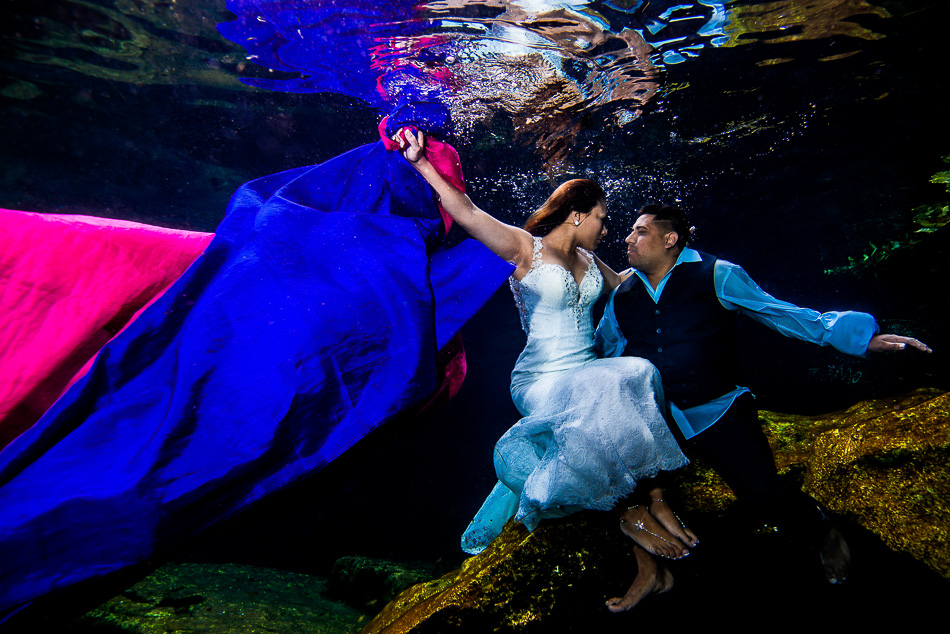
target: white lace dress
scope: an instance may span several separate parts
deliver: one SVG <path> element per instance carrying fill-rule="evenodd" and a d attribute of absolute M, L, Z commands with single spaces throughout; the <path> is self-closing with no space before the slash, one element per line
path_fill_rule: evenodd
<path fill-rule="evenodd" d="M 647 360 L 631 357 L 597 359 L 593 349 L 592 306 L 603 289 L 603 279 L 589 252 L 580 250 L 591 262 L 579 288 L 570 272 L 559 265 L 542 263 L 540 238 L 535 238 L 533 265 L 521 281 L 510 279 L 528 341 L 513 370 L 511 389 L 513 400 L 524 417 L 497 442 L 493 456 L 498 482 L 462 537 L 462 548 L 473 555 L 481 551 L 499 534 L 505 522 L 513 516 L 532 531 L 542 518 L 561 517 L 582 509 L 608 510 L 634 490 L 638 481 L 687 464 L 661 413 L 662 389 L 658 372 Z"/>

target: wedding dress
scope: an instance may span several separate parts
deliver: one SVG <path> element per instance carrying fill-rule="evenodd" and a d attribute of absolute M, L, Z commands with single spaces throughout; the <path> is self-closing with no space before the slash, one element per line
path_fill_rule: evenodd
<path fill-rule="evenodd" d="M 678 468 L 688 463 L 662 417 L 663 393 L 658 371 L 646 360 L 632 357 L 597 359 L 594 353 L 591 308 L 603 289 L 603 278 L 589 251 L 580 250 L 591 262 L 579 286 L 570 272 L 558 264 L 542 263 L 542 238 L 535 237 L 531 270 L 520 280 L 509 279 L 528 341 L 513 370 L 511 391 L 514 402 L 524 416 L 495 445 L 494 464 L 499 481 L 462 537 L 463 550 L 476 555 L 500 533 L 505 522 L 512 516 L 532 531 L 543 518 L 562 517 L 582 509 L 610 510 L 619 499 L 633 492 L 639 480 L 655 476 L 658 471 Z"/>

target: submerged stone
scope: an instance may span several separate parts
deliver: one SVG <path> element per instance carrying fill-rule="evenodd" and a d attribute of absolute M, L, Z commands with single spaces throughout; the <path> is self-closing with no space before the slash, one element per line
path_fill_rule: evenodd
<path fill-rule="evenodd" d="M 905 396 L 861 402 L 844 411 L 814 416 L 805 416 L 762 411 L 760 417 L 772 448 L 780 474 L 795 481 L 810 495 L 836 515 L 854 521 L 875 534 L 891 549 L 909 554 L 945 578 L 950 577 L 950 393 L 930 389 L 921 389 Z M 701 511 L 724 510 L 736 499 L 725 484 L 712 470 L 695 464 L 681 476 L 679 497 L 684 509 Z"/>
<path fill-rule="evenodd" d="M 73 624 L 68 632 L 134 632 L 138 634 L 163 634 L 167 632 L 207 632 L 346 634 L 358 631 L 364 615 L 351 607 L 325 598 L 325 581 L 319 577 L 246 565 L 224 564 L 172 564 L 163 566 L 129 589 L 90 612 Z"/>
<path fill-rule="evenodd" d="M 947 540 L 950 518 L 950 393 L 924 389 L 903 397 L 862 402 L 844 411 L 821 416 L 801 416 L 760 412 L 782 477 L 802 484 L 805 490 L 838 515 L 856 522 L 879 537 L 888 548 L 907 553 L 946 578 L 950 578 L 950 551 Z M 465 561 L 462 568 L 437 580 L 415 586 L 402 593 L 366 626 L 362 634 L 388 634 L 440 632 L 562 632 L 580 610 L 588 620 L 609 593 L 622 594 L 635 569 L 628 542 L 619 535 L 614 514 L 583 512 L 564 519 L 544 522 L 532 533 L 510 521 L 501 535 L 482 553 Z M 716 518 L 734 502 L 734 497 L 716 473 L 696 462 L 682 472 L 668 493 L 679 509 Z M 705 593 L 722 581 L 723 565 L 706 567 Z M 742 547 L 760 557 L 769 558 L 757 545 L 743 543 Z M 776 563 L 783 576 L 789 572 Z"/>
<path fill-rule="evenodd" d="M 907 553 L 944 577 L 950 577 L 950 393 L 925 398 L 926 392 L 919 392 L 910 398 L 858 404 L 842 414 L 842 426 L 828 431 L 817 437 L 807 463 L 805 490 L 834 513 L 852 519 L 874 533 L 891 549 Z"/>
<path fill-rule="evenodd" d="M 353 605 L 368 609 L 378 609 L 389 602 L 402 591 L 412 586 L 432 579 L 435 575 L 432 567 L 422 564 L 411 566 L 389 561 L 358 556 L 343 556 L 336 561 L 330 574 L 328 585 L 331 596 L 340 598 Z"/>
<path fill-rule="evenodd" d="M 546 522 L 530 533 L 521 525 L 509 521 L 501 535 L 480 555 L 467 559 L 460 569 L 435 580 L 414 586 L 401 594 L 362 630 L 362 634 L 412 632 L 444 632 L 555 631 L 559 620 L 571 621 L 579 606 L 602 606 L 606 598 L 623 594 L 636 566 L 627 543 L 617 528 L 616 518 L 602 513 L 582 512 L 565 519 Z"/>

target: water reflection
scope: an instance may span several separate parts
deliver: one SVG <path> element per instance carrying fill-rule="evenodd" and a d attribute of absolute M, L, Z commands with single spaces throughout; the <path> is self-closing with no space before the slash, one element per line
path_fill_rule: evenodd
<path fill-rule="evenodd" d="M 880 39 L 884 36 L 854 20 L 868 15 L 886 19 L 892 16 L 885 8 L 871 4 L 865 0 L 826 0 L 819 2 L 802 2 L 798 0 L 783 0 L 778 2 L 736 3 L 729 11 L 728 25 L 723 31 L 729 36 L 722 46 L 734 46 L 757 41 L 777 43 L 822 39 L 839 35 L 867 40 Z"/>
<path fill-rule="evenodd" d="M 178 2 L 167 0 L 105 0 L 100 2 L 76 0 L 54 0 L 39 3 L 28 0 L 4 0 L 4 21 L 0 27 L 0 69 L 8 76 L 19 76 L 28 81 L 69 82 L 61 73 L 71 72 L 112 81 L 141 85 L 176 85 L 189 84 L 241 89 L 236 72 L 244 62 L 240 49 L 221 39 L 214 29 L 216 23 L 226 19 L 224 1 Z"/>
<path fill-rule="evenodd" d="M 551 164 L 567 156 L 572 146 L 572 140 L 584 124 L 581 115 L 609 106 L 608 119 L 618 126 L 636 119 L 659 89 L 658 70 L 651 57 L 653 50 L 637 31 L 625 28 L 615 34 L 602 18 L 564 3 L 495 3 L 505 10 L 490 19 L 462 15 L 462 10 L 484 3 L 441 2 L 425 5 L 428 10 L 442 13 L 453 9 L 452 18 L 439 22 L 435 37 L 389 38 L 387 49 L 375 52 L 375 57 L 387 61 L 376 66 L 383 72 L 380 86 L 389 99 L 420 92 L 447 102 L 459 127 L 463 130 L 503 112 L 510 115 L 524 141 L 534 144 Z M 484 31 L 479 35 L 461 34 L 477 27 Z M 433 55 L 431 43 L 434 39 L 442 54 Z M 545 11 L 533 10 L 540 4 Z"/>
<path fill-rule="evenodd" d="M 3 88 L 3 95 L 27 102 L 43 94 L 42 81 L 64 81 L 63 71 L 137 85 L 202 85 L 244 91 L 242 84 L 284 92 L 331 92 L 357 98 L 382 109 L 408 95 L 439 99 L 449 105 L 462 132 L 501 114 L 510 117 L 522 142 L 536 146 L 551 165 L 569 154 L 579 131 L 592 125 L 621 130 L 669 91 L 666 69 L 722 48 L 758 46 L 753 55 L 761 66 L 793 60 L 801 51 L 789 47 L 802 41 L 837 37 L 841 50 L 822 59 L 833 60 L 854 54 L 864 41 L 884 37 L 872 28 L 890 13 L 866 0 L 785 0 L 774 2 L 691 0 L 454 0 L 369 2 L 365 0 L 205 0 L 188 2 L 161 0 L 61 0 L 36 6 L 23 0 L 9 0 L 0 51 L 3 69 L 14 81 Z"/>
<path fill-rule="evenodd" d="M 664 92 L 664 68 L 698 57 L 707 49 L 759 43 L 778 44 L 838 36 L 869 40 L 883 36 L 852 20 L 859 16 L 889 17 L 888 12 L 863 0 L 748 2 L 614 0 L 602 3 L 583 0 L 435 0 L 421 4 L 396 2 L 370 9 L 359 0 L 332 3 L 228 1 L 238 20 L 218 26 L 224 35 L 248 49 L 248 59 L 274 70 L 296 72 L 293 77 L 246 79 L 246 83 L 274 90 L 297 92 L 340 91 L 378 106 L 409 98 L 438 99 L 449 106 L 461 132 L 502 113 L 510 117 L 524 142 L 535 145 L 551 166 L 569 155 L 576 135 L 593 119 L 600 125 L 621 127 L 640 117 L 647 105 Z M 765 54 L 760 64 L 772 64 L 792 58 Z"/>

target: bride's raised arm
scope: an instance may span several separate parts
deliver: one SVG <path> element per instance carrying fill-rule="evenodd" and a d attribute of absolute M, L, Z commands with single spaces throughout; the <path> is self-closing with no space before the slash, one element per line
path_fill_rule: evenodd
<path fill-rule="evenodd" d="M 517 265 L 516 277 L 523 275 L 531 266 L 533 243 L 532 236 L 525 230 L 501 222 L 477 207 L 466 194 L 462 193 L 442 177 L 425 156 L 425 137 L 422 131 L 414 133 L 409 128 L 402 128 L 394 137 L 407 161 L 422 175 L 439 196 L 442 207 L 449 216 L 473 237 L 483 243 L 498 256 Z"/>

